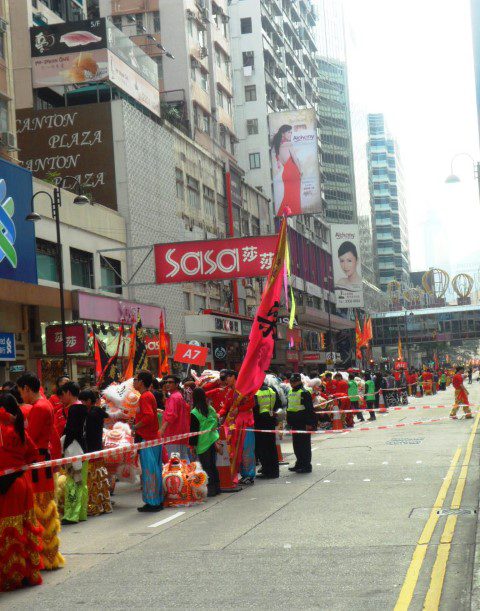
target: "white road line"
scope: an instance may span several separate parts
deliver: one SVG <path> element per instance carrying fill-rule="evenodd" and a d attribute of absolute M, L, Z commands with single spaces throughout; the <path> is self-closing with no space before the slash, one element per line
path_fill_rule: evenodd
<path fill-rule="evenodd" d="M 154 528 L 160 526 L 169 522 L 181 516 L 186 512 L 184 511 L 179 511 L 164 519 L 148 526 L 150 528 Z"/>
<path fill-rule="evenodd" d="M 364 482 L 370 482 L 371 480 L 367 478 L 368 479 L 363 479 Z"/>
<path fill-rule="evenodd" d="M 323 483 L 330 483 L 330 480 L 323 480 Z"/>

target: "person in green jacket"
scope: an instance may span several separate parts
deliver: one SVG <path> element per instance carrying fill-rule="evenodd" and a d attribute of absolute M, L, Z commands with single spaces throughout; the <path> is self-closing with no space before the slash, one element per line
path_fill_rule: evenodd
<path fill-rule="evenodd" d="M 365 381 L 365 392 L 364 396 L 370 416 L 369 420 L 372 421 L 376 420 L 376 415 L 374 410 L 375 406 L 375 384 L 371 377 L 371 373 L 366 372 L 364 377 Z"/>
<path fill-rule="evenodd" d="M 355 376 L 354 372 L 349 374 L 348 389 L 348 394 L 350 401 L 350 409 L 355 410 L 359 410 L 360 406 L 359 399 L 359 391 L 358 386 L 355 380 Z M 358 418 L 359 421 L 363 422 L 365 421 L 363 413 L 358 412 L 354 413 Z"/>
<path fill-rule="evenodd" d="M 193 408 L 190 415 L 190 432 L 198 432 L 207 431 L 209 432 L 191 437 L 189 442 L 191 447 L 195 449 L 198 458 L 202 466 L 208 477 L 208 497 L 217 496 L 221 491 L 219 474 L 216 465 L 216 443 L 219 438 L 218 426 L 219 426 L 217 414 L 215 410 L 209 403 L 204 389 L 198 387 L 193 390 Z"/>

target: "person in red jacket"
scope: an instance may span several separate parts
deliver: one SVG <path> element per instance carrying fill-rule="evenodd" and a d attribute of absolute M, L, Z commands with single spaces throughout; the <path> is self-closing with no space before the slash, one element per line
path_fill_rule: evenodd
<path fill-rule="evenodd" d="M 333 396 L 337 398 L 339 405 L 340 411 L 343 412 L 350 409 L 350 400 L 348 396 L 348 382 L 344 380 L 341 373 L 337 372 L 334 377 L 335 387 L 335 392 Z M 344 420 L 345 424 L 347 428 L 354 428 L 354 413 L 345 413 L 341 415 Z"/>
<path fill-rule="evenodd" d="M 58 511 L 54 496 L 54 482 L 52 469 L 48 467 L 43 469 L 36 469 L 32 473 L 35 512 L 38 520 L 44 529 L 42 537 L 43 541 L 43 549 L 41 556 L 45 569 L 52 570 L 64 566 L 64 559 L 59 551 L 59 540 L 60 524 Z M 40 380 L 35 374 L 27 372 L 16 381 L 23 402 L 32 405 L 28 418 L 28 432 L 43 460 L 50 460 L 51 438 L 54 433 L 53 418 L 53 408 L 49 401 L 40 395 Z"/>
<path fill-rule="evenodd" d="M 457 419 L 457 412 L 461 405 L 462 406 L 465 414 L 465 418 L 472 418 L 471 411 L 469 405 L 468 392 L 464 385 L 464 368 L 460 366 L 461 367 L 457 367 L 455 375 L 453 377 L 452 382 L 455 394 L 455 400 L 454 405 L 449 416 L 453 419 Z"/>
<path fill-rule="evenodd" d="M 57 378 L 55 388 L 55 393 L 50 396 L 49 400 L 52 405 L 54 412 L 54 426 L 60 438 L 63 436 L 66 422 L 68 415 L 68 408 L 64 407 L 63 403 L 58 395 L 58 391 L 60 387 L 70 380 L 70 378 L 64 375 Z"/>
<path fill-rule="evenodd" d="M 164 378 L 166 391 L 168 394 L 165 404 L 165 409 L 162 420 L 162 425 L 160 431 L 160 436 L 170 437 L 178 435 L 184 435 L 186 436 L 178 440 L 167 443 L 166 446 L 169 458 L 173 452 L 180 454 L 180 459 L 190 461 L 189 441 L 190 425 L 190 406 L 185 400 L 180 390 L 179 385 L 180 381 L 178 377 L 174 375 L 169 375 Z"/>
<path fill-rule="evenodd" d="M 226 379 L 227 370 L 220 370 L 220 375 L 218 379 L 210 382 L 207 382 L 201 385 L 207 396 L 207 398 L 218 414 L 224 410 L 226 404 L 230 403 L 233 393 L 232 389 L 227 383 Z"/>
<path fill-rule="evenodd" d="M 137 508 L 139 512 L 157 512 L 163 509 L 162 450 L 162 444 L 139 450 L 140 461 L 141 465 L 142 495 L 144 505 Z M 133 428 L 135 432 L 135 442 L 150 441 L 160 438 L 159 424 L 157 414 L 157 405 L 155 397 L 151 391 L 153 376 L 149 371 L 144 370 L 137 373 L 133 379 L 134 388 L 141 394 L 135 416 L 135 422 Z"/>

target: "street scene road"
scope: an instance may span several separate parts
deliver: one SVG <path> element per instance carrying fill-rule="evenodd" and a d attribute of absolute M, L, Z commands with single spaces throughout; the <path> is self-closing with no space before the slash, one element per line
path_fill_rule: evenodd
<path fill-rule="evenodd" d="M 451 388 L 437 395 L 409 401 L 416 410 L 396 410 L 379 417 L 369 430 L 361 430 L 358 423 L 352 432 L 314 436 L 312 474 L 292 474 L 282 465 L 280 480 L 260 481 L 238 493 L 224 494 L 197 507 L 169 509 L 154 515 L 140 515 L 136 511 L 141 491 L 123 484 L 118 487 L 113 514 L 90 519 L 86 523 L 62 527 L 61 549 L 68 563 L 64 569 L 44 575 L 44 586 L 2 594 L 1 606 L 6 609 L 195 608 L 243 608 L 390 609 L 421 608 L 474 609 L 476 599 L 471 600 L 479 490 L 478 423 L 480 416 L 456 421 L 447 418 L 454 394 Z M 480 404 L 480 384 L 475 382 L 469 387 L 471 404 Z M 292 457 L 288 437 L 281 443 L 287 460 Z M 447 515 L 452 507 L 463 510 L 457 515 Z M 413 425 L 432 419 L 440 421 Z"/>

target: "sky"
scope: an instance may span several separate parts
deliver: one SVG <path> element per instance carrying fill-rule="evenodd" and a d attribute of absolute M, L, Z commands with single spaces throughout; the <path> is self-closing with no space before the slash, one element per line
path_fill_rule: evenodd
<path fill-rule="evenodd" d="M 444 255 L 438 265 L 454 268 L 465 261 L 470 267 L 480 268 L 480 205 L 478 187 L 473 174 L 473 163 L 465 156 L 455 160 L 454 171 L 463 181 L 453 186 L 445 184 L 453 155 L 466 152 L 480 161 L 469 0 L 344 0 L 347 23 L 347 35 L 354 43 L 348 60 L 351 95 L 368 112 L 383 112 L 392 133 L 398 142 L 403 163 L 408 214 L 412 271 L 437 265 L 432 259 L 440 256 L 424 247 L 432 242 L 425 238 L 425 221 L 434 214 L 436 219 L 435 251 Z"/>

